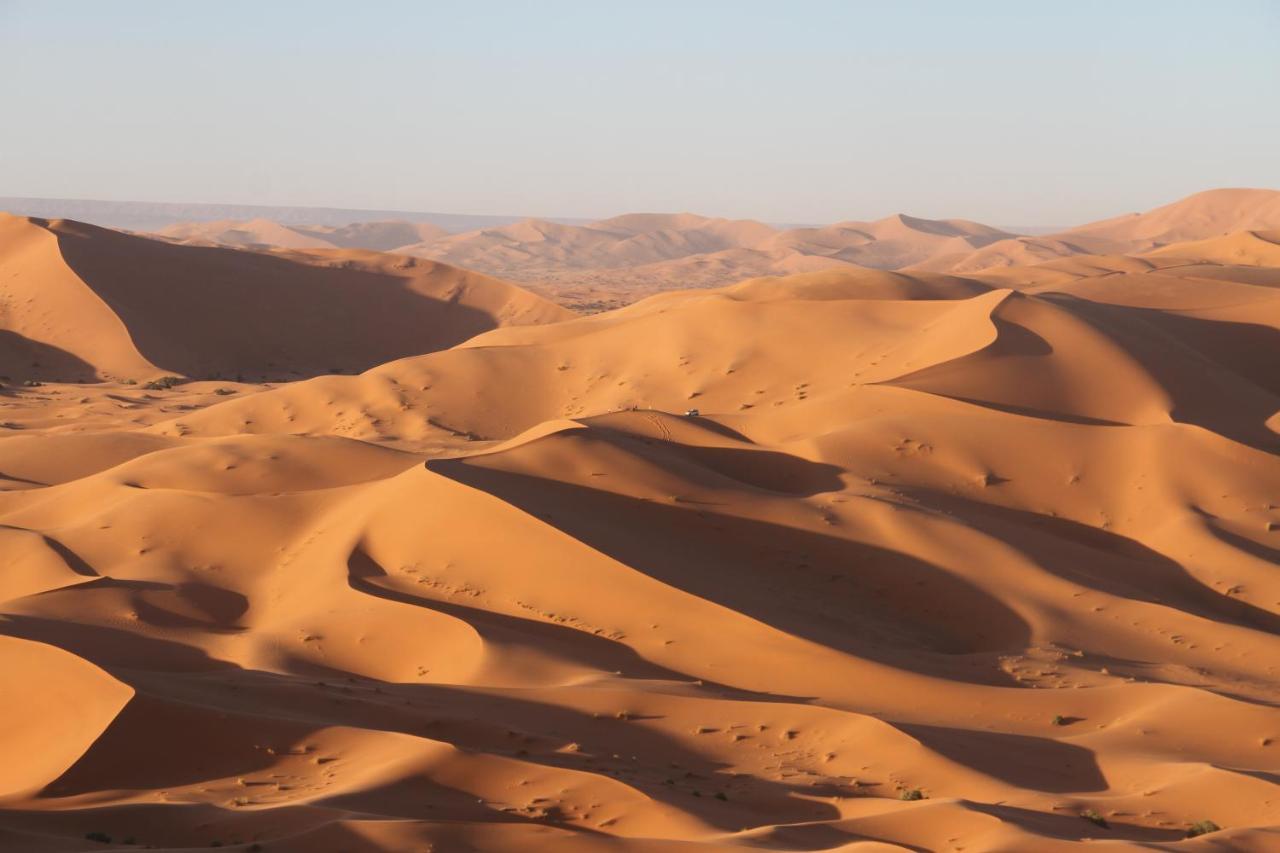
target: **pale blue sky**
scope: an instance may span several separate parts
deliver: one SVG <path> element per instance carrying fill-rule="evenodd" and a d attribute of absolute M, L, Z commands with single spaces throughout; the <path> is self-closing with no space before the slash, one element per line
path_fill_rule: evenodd
<path fill-rule="evenodd" d="M 597 217 L 630 211 L 680 211 L 797 222 L 879 217 L 899 210 L 923 216 L 961 216 L 999 224 L 1067 224 L 1152 206 L 1215 186 L 1280 186 L 1280 1 L 1053 2 L 567 2 L 97 2 L 0 0 L 0 195 L 409 209 L 453 212 Z"/>

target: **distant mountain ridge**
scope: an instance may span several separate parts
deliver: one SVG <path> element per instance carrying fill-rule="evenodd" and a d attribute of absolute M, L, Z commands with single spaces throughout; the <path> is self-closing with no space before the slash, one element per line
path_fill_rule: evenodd
<path fill-rule="evenodd" d="M 415 223 L 430 223 L 451 231 L 461 231 L 512 224 L 527 217 L 512 215 L 479 215 L 393 210 L 374 210 L 322 207 L 120 201 L 18 197 L 0 197 L 0 210 L 16 215 L 50 219 L 65 218 L 115 228 L 150 231 L 181 223 L 265 219 L 284 225 L 321 225 L 339 227 L 355 223 L 397 220 Z M 555 217 L 556 222 L 579 223 L 589 220 Z"/>

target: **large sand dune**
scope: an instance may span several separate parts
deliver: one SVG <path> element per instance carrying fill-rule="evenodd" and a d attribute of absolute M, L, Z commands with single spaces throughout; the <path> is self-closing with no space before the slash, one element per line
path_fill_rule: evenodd
<path fill-rule="evenodd" d="M 919 269 L 933 269 L 964 273 L 1005 266 L 1022 265 L 1082 254 L 1128 254 L 1141 253 L 1188 241 L 1216 240 L 1247 231 L 1280 228 L 1280 192 L 1260 189 L 1220 189 L 1202 192 L 1144 213 L 1134 213 L 1040 236 L 1023 236 L 993 242 L 964 257 L 930 258 L 916 265 Z"/>
<path fill-rule="evenodd" d="M 268 252 L 169 244 L 66 222 L 0 221 L 0 354 L 16 365 L 36 352 L 48 378 L 107 380 L 0 388 L 0 743 L 0 849 L 39 852 L 113 849 L 642 851 L 1066 851 L 1104 840 L 1106 849 L 1274 851 L 1280 843 L 1280 370 L 1280 265 L 1274 235 L 1246 216 L 1228 236 L 1203 233 L 1227 221 L 1164 221 L 1105 231 L 1108 248 L 1022 267 L 1037 251 L 980 274 L 860 269 L 847 263 L 715 289 L 665 293 L 614 311 L 577 317 L 501 281 L 408 257 L 309 247 Z M 506 235 L 607 259 L 618 250 L 727 253 L 781 237 L 756 223 L 628 216 L 607 225 L 621 241 L 524 222 Z M 1009 239 L 973 223 L 899 220 L 807 230 L 787 238 L 837 248 L 862 231 L 877 258 L 916 262 L 916 231 L 947 252 Z M 200 379 L 218 371 L 301 382 L 199 381 L 155 391 L 113 380 L 163 368 Z M 1209 820 L 1220 830 L 1184 841 L 1194 823 Z M 323 375 L 331 365 L 366 369 L 358 375 Z M 1152 248 L 1171 232 L 1195 239 Z"/>
<path fill-rule="evenodd" d="M 480 275 L 431 262 L 354 250 L 257 252 L 171 244 L 65 220 L 50 221 L 0 215 L 0 373 L 15 379 L 151 378 L 163 372 L 193 378 L 293 378 L 337 371 L 359 371 L 390 359 L 446 347 L 502 324 L 560 320 L 569 313 L 518 287 Z"/>

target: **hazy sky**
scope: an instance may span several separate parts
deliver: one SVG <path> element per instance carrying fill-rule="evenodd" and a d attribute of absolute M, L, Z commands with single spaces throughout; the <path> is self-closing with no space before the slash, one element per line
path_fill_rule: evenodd
<path fill-rule="evenodd" d="M 0 195 L 325 206 L 592 217 L 631 211 L 682 211 L 800 223 L 876 217 L 899 211 L 930 217 L 961 216 L 999 224 L 1068 224 L 1159 204 L 1218 185 L 1280 187 L 1280 1 L 1173 2 L 718 2 L 373 2 L 0 2 Z"/>

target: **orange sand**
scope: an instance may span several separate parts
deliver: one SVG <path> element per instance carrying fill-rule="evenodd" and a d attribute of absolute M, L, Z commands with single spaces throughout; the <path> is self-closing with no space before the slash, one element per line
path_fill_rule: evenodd
<path fill-rule="evenodd" d="M 856 268 L 944 272 L 971 274 L 995 268 L 1030 265 L 1081 254 L 1146 252 L 1173 243 L 1221 237 L 1241 232 L 1280 229 L 1280 191 L 1226 189 L 1206 191 L 1143 214 L 1131 214 L 1042 236 L 1021 236 L 968 220 L 930 220 L 900 214 L 872 222 L 847 221 L 823 227 L 779 229 L 755 221 L 715 219 L 691 214 L 631 214 L 580 226 L 538 220 L 450 235 L 435 226 L 402 222 L 358 223 L 343 227 L 291 228 L 268 221 L 186 223 L 165 228 L 160 235 L 182 242 L 285 248 L 345 247 L 394 252 L 432 259 L 520 282 L 576 310 L 593 311 L 617 307 L 658 292 L 729 284 L 746 278 Z"/>
<path fill-rule="evenodd" d="M 578 318 L 512 285 L 435 263 L 348 249 L 238 250 L 166 243 L 67 222 L 0 221 L 0 359 L 11 378 L 0 392 L 0 740 L 0 850 L 49 852 L 137 847 L 291 851 L 1072 851 L 1092 838 L 1108 849 L 1280 850 L 1280 263 L 1275 232 L 1252 220 L 1225 237 L 1168 217 L 1120 236 L 1108 225 L 1105 252 L 963 274 L 837 268 L 659 295 L 613 311 Z M 165 372 L 192 380 L 166 390 L 135 385 Z M 662 222 L 738 235 L 754 225 Z M 650 234 L 646 217 L 621 217 L 612 227 Z M 1183 841 L 1201 819 L 1223 829 Z"/>

